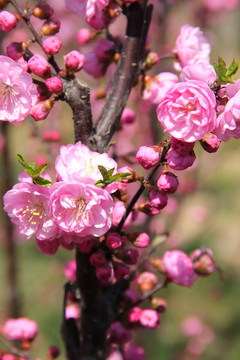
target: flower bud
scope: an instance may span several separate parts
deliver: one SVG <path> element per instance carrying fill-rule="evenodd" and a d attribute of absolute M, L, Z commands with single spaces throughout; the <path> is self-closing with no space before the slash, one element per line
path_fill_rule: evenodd
<path fill-rule="evenodd" d="M 98 250 L 100 251 L 97 251 L 90 256 L 90 262 L 92 266 L 96 267 L 96 268 L 101 266 L 107 263 L 106 257 L 105 256 L 103 252 L 104 251 Z"/>
<path fill-rule="evenodd" d="M 35 55 L 34 55 L 28 60 L 28 64 L 31 71 L 36 75 L 40 77 L 47 78 L 51 76 L 50 68 L 50 64 L 48 62 L 42 55 L 38 54 Z"/>
<path fill-rule="evenodd" d="M 38 96 L 37 100 L 39 101 L 43 101 L 47 99 L 51 96 L 51 94 L 47 87 L 43 82 L 39 82 L 37 85 Z"/>
<path fill-rule="evenodd" d="M 162 273 L 165 273 L 166 271 L 166 270 L 164 266 L 161 258 L 152 258 L 150 261 L 153 266 L 159 271 Z"/>
<path fill-rule="evenodd" d="M 59 142 L 61 139 L 61 134 L 56 130 L 49 131 L 45 130 L 47 131 L 43 131 L 42 135 L 42 139 L 45 141 L 50 142 Z"/>
<path fill-rule="evenodd" d="M 95 53 L 99 60 L 103 62 L 107 61 L 113 57 L 115 51 L 114 49 L 115 45 L 112 41 L 104 39 L 104 40 L 99 41 L 94 50 Z"/>
<path fill-rule="evenodd" d="M 141 273 L 137 278 L 137 282 L 142 292 L 147 292 L 151 291 L 155 287 L 158 282 L 158 279 L 156 275 L 150 272 L 146 272 L 148 271 Z"/>
<path fill-rule="evenodd" d="M 117 233 L 113 232 L 108 234 L 106 240 L 106 244 L 108 248 L 113 250 L 121 248 L 125 243 L 125 238 Z"/>
<path fill-rule="evenodd" d="M 90 41 L 95 35 L 90 29 L 86 28 L 82 28 L 78 31 L 77 36 L 77 41 L 80 45 L 84 45 Z"/>
<path fill-rule="evenodd" d="M 130 177 L 126 179 L 121 180 L 122 183 L 128 183 L 135 182 L 137 180 L 138 176 L 136 172 L 130 167 L 129 166 L 125 166 L 123 167 L 118 169 L 117 172 L 118 173 L 127 173 L 132 174 L 132 177 Z"/>
<path fill-rule="evenodd" d="M 208 134 L 207 133 L 201 141 L 200 139 L 200 143 L 202 147 L 206 152 L 211 153 L 215 153 L 218 149 L 221 143 L 221 141 L 215 134 L 209 133 Z"/>
<path fill-rule="evenodd" d="M 119 262 L 115 262 L 114 265 L 114 275 L 117 281 L 119 281 L 124 278 L 128 275 L 129 275 L 130 270 L 129 269 L 127 266 Z"/>
<path fill-rule="evenodd" d="M 33 106 L 30 112 L 30 114 L 34 119 L 36 121 L 44 120 L 48 116 L 50 108 L 48 111 L 48 106 L 44 106 L 44 101 L 43 103 L 39 103 Z M 48 101 L 47 99 L 46 101 Z"/>
<path fill-rule="evenodd" d="M 154 148 L 146 146 L 141 146 L 138 151 L 136 155 L 136 158 L 138 162 L 143 168 L 147 170 L 154 167 L 158 164 L 159 160 L 160 157 L 159 152 L 155 151 Z"/>
<path fill-rule="evenodd" d="M 109 341 L 112 343 L 121 344 L 121 345 L 125 343 L 130 341 L 132 337 L 132 335 L 130 331 L 125 329 L 120 322 L 115 322 L 111 324 L 109 331 Z"/>
<path fill-rule="evenodd" d="M 189 154 L 189 152 L 193 150 L 195 142 L 187 142 L 180 140 L 177 139 L 173 137 L 171 139 L 171 148 L 175 151 L 181 155 L 185 155 Z"/>
<path fill-rule="evenodd" d="M 142 326 L 149 329 L 154 329 L 160 326 L 160 320 L 159 315 L 156 310 L 150 309 L 144 309 L 142 312 L 139 320 Z"/>
<path fill-rule="evenodd" d="M 195 272 L 201 276 L 207 276 L 213 273 L 216 269 L 216 265 L 214 260 L 212 256 L 213 255 L 211 250 L 209 249 L 204 250 L 200 249 L 197 249 L 191 253 L 190 256 L 193 262 Z"/>
<path fill-rule="evenodd" d="M 128 108 L 125 108 L 123 111 L 122 115 L 120 120 L 122 125 L 126 125 L 134 123 L 135 119 L 135 112 L 132 110 Z"/>
<path fill-rule="evenodd" d="M 46 36 L 53 35 L 54 35 L 59 32 L 60 27 L 61 23 L 60 22 L 57 18 L 53 17 L 45 21 L 41 29 L 42 34 Z"/>
<path fill-rule="evenodd" d="M 154 297 L 150 299 L 150 303 L 153 308 L 159 313 L 164 313 L 167 309 L 167 303 L 165 299 L 158 297 Z"/>
<path fill-rule="evenodd" d="M 13 42 L 9 44 L 6 49 L 7 54 L 11 59 L 16 60 L 20 59 L 21 58 L 23 54 L 22 43 L 20 42 Z"/>
<path fill-rule="evenodd" d="M 58 53 L 60 51 L 62 44 L 61 40 L 57 37 L 56 36 L 53 36 L 49 37 L 44 40 L 42 45 L 44 50 L 46 54 L 50 55 L 54 55 Z"/>
<path fill-rule="evenodd" d="M 149 52 L 144 62 L 144 66 L 145 70 L 149 70 L 150 69 L 155 65 L 159 63 L 159 56 L 156 52 L 150 51 L 152 52 Z"/>
<path fill-rule="evenodd" d="M 83 66 L 85 61 L 85 56 L 79 52 L 75 50 L 69 52 L 64 58 L 66 69 L 70 71 L 76 71 L 80 70 Z"/>
<path fill-rule="evenodd" d="M 182 155 L 180 154 L 176 151 L 172 149 L 168 152 L 168 153 L 166 157 L 167 161 L 167 164 L 171 169 L 176 170 L 184 170 L 192 166 L 196 158 L 196 156 L 193 150 L 191 151 L 187 154 Z"/>
<path fill-rule="evenodd" d="M 47 356 L 49 360 L 52 360 L 57 358 L 60 354 L 60 353 L 59 349 L 56 346 L 52 346 L 48 348 L 47 352 Z"/>
<path fill-rule="evenodd" d="M 123 262 L 127 264 L 128 265 L 135 265 L 137 263 L 138 257 L 139 255 L 138 250 L 134 249 L 125 249 L 123 252 L 121 257 Z"/>
<path fill-rule="evenodd" d="M 96 276 L 99 281 L 103 286 L 106 285 L 112 280 L 113 270 L 111 266 L 107 264 L 105 264 L 96 268 Z"/>
<path fill-rule="evenodd" d="M 161 175 L 160 176 L 157 181 L 157 185 L 160 191 L 162 191 L 166 193 L 167 194 L 171 194 L 176 192 L 179 184 L 177 177 L 172 172 L 167 169 L 165 170 L 163 170 Z"/>
<path fill-rule="evenodd" d="M 51 77 L 53 78 L 48 78 L 46 81 L 46 85 L 48 89 L 51 93 L 59 94 L 63 91 L 62 90 L 63 85 L 61 79 L 58 77 Z"/>
<path fill-rule="evenodd" d="M 32 14 L 36 17 L 42 19 L 47 19 L 53 15 L 54 11 L 54 10 L 50 5 L 45 2 L 41 2 L 33 9 Z"/>
<path fill-rule="evenodd" d="M 132 308 L 128 313 L 127 318 L 129 322 L 134 323 L 138 322 L 140 318 L 141 314 L 143 310 L 139 307 L 136 306 Z"/>
<path fill-rule="evenodd" d="M 159 210 L 163 209 L 167 204 L 168 199 L 166 193 L 159 190 L 154 187 L 150 187 L 148 190 L 148 202 L 149 206 L 155 208 Z"/>
<path fill-rule="evenodd" d="M 139 248 L 145 248 L 149 246 L 150 238 L 148 234 L 146 233 L 130 233 L 132 234 L 128 234 L 127 239 L 132 242 L 133 245 Z"/>
<path fill-rule="evenodd" d="M 0 12 L 0 30 L 5 31 L 3 32 L 8 32 L 14 29 L 16 26 L 18 22 L 18 20 L 16 16 L 12 13 L 4 10 Z"/>

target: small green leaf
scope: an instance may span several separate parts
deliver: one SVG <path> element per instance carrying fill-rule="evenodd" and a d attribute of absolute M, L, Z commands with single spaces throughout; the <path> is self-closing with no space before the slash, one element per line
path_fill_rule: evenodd
<path fill-rule="evenodd" d="M 52 181 L 51 183 L 50 181 L 39 176 L 33 179 L 33 180 L 35 184 L 43 187 L 51 186 L 52 185 Z"/>
<path fill-rule="evenodd" d="M 48 165 L 47 163 L 43 163 L 45 164 L 41 164 L 34 172 L 34 178 L 39 176 L 46 168 Z"/>
<path fill-rule="evenodd" d="M 33 163 L 28 163 L 28 168 L 29 168 L 34 171 L 35 171 L 37 167 L 36 164 L 37 163 L 31 162 Z"/>
<path fill-rule="evenodd" d="M 239 66 L 239 61 L 234 58 L 231 64 L 226 73 L 227 78 L 228 77 L 232 77 L 238 70 Z"/>
<path fill-rule="evenodd" d="M 105 182 L 101 181 L 103 180 L 98 180 L 95 184 L 95 186 L 104 187 L 106 185 Z"/>
<path fill-rule="evenodd" d="M 28 168 L 28 164 L 23 158 L 20 154 L 17 154 L 16 156 L 18 161 L 19 161 L 22 166 Z"/>
<path fill-rule="evenodd" d="M 33 178 L 34 172 L 31 168 L 25 168 L 24 171 L 26 173 L 31 177 Z"/>
<path fill-rule="evenodd" d="M 108 170 L 104 167 L 100 165 L 99 164 L 98 168 L 102 175 L 104 180 L 106 179 L 108 174 Z"/>
<path fill-rule="evenodd" d="M 128 173 L 119 173 L 114 175 L 109 179 L 107 181 L 108 184 L 115 182 L 118 182 L 122 180 L 127 179 L 132 177 L 132 174 Z"/>
<path fill-rule="evenodd" d="M 107 171 L 107 176 L 109 179 L 112 175 L 115 169 L 116 168 L 113 168 Z"/>
<path fill-rule="evenodd" d="M 217 63 L 213 63 L 213 66 L 216 74 L 218 74 L 218 64 Z"/>
<path fill-rule="evenodd" d="M 218 59 L 218 73 L 217 73 L 219 80 L 225 83 L 225 79 L 227 71 L 227 69 L 225 61 L 220 57 Z"/>

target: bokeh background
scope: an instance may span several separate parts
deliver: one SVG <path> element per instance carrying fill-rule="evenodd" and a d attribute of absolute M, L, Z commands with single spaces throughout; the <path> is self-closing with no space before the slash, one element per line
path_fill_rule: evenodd
<path fill-rule="evenodd" d="M 160 256 L 167 249 L 178 248 L 189 253 L 197 247 L 205 246 L 212 249 L 217 264 L 222 270 L 221 275 L 217 272 L 207 278 L 200 278 L 191 289 L 172 284 L 158 294 L 168 301 L 168 311 L 161 316 L 161 325 L 158 330 L 137 332 L 136 342 L 145 347 L 148 360 L 238 360 L 240 352 L 240 162 L 240 141 L 234 139 L 226 143 L 222 143 L 217 153 L 208 155 L 197 143 L 196 149 L 197 160 L 193 167 L 183 173 L 179 173 L 180 188 L 178 193 L 170 199 L 168 207 L 148 224 L 152 237 L 165 232 L 170 232 L 170 236 L 160 244 L 157 251 Z M 46 358 L 47 348 L 51 345 L 59 346 L 62 351 L 61 358 L 65 358 L 60 333 L 62 310 L 63 288 L 66 281 L 63 272 L 63 268 L 68 260 L 73 258 L 73 253 L 60 249 L 55 256 L 42 255 L 36 248 L 34 239 L 27 240 L 20 236 L 16 228 L 14 235 L 16 250 L 17 285 L 21 307 L 21 315 L 37 321 L 40 330 L 32 351 L 34 357 Z M 155 9 L 149 37 L 149 47 L 163 55 L 171 51 L 182 25 L 187 23 L 193 26 L 200 26 L 212 46 L 211 61 L 216 62 L 219 55 L 230 65 L 233 57 L 240 58 L 240 8 L 236 6 L 235 10 L 207 11 L 202 10 L 203 1 L 161 1 L 154 0 Z M 22 170 L 16 159 L 16 153 L 22 154 L 27 161 L 41 161 L 45 159 L 50 165 L 50 171 L 54 177 L 53 165 L 61 144 L 73 143 L 73 129 L 70 110 L 63 104 L 57 104 L 48 119 L 35 124 L 31 118 L 27 119 L 20 125 L 1 124 L 1 133 L 7 133 L 7 146 L 10 156 L 8 167 L 13 185 L 17 180 L 17 175 Z M 134 153 L 139 146 L 155 144 L 163 138 L 162 130 L 156 118 L 154 109 L 139 101 L 139 87 L 132 92 L 128 106 L 136 112 L 136 123 L 122 128 L 116 136 L 116 152 L 118 156 Z M 66 10 L 63 0 L 48 2 L 56 6 L 56 15 L 62 22 L 62 29 L 59 36 L 65 41 L 65 47 L 58 56 L 59 63 L 63 66 L 63 54 L 70 50 L 75 49 L 85 53 L 90 51 L 92 44 L 83 48 L 77 43 L 76 34 L 81 27 L 86 25 L 83 20 Z M 4 322 L 11 312 L 9 300 L 9 286 L 6 219 L 2 213 L 0 225 L 0 324 Z M 106 80 L 93 81 L 91 77 L 81 73 L 81 77 L 90 84 L 92 91 L 93 114 L 95 118 L 104 100 L 96 100 L 94 89 L 106 86 Z M 5 54 L 5 46 L 14 39 L 21 39 L 28 36 L 24 26 L 2 38 L 2 53 Z M 41 140 L 42 131 L 51 129 L 59 131 L 62 135 L 60 143 L 48 143 Z M 152 75 L 165 71 L 174 71 L 172 60 L 167 59 L 160 62 L 152 71 Z M 121 16 L 117 21 L 110 26 L 110 32 L 123 34 L 125 21 Z M 0 185 L 2 193 L 6 192 L 4 159 L 1 155 L 1 180 Z M 113 67 L 107 72 L 107 80 L 114 71 Z M 29 6 L 33 5 L 35 1 L 29 1 Z M 40 26 L 37 19 L 35 26 Z"/>

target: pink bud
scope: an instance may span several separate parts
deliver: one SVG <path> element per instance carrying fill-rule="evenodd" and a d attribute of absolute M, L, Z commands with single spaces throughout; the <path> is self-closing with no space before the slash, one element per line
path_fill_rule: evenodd
<path fill-rule="evenodd" d="M 53 36 L 49 37 L 44 40 L 42 45 L 45 52 L 46 53 L 49 55 L 54 55 L 58 53 L 60 51 L 62 44 L 61 40 L 57 37 L 56 36 Z"/>
<path fill-rule="evenodd" d="M 18 61 L 17 59 L 17 62 L 22 68 L 25 72 L 28 72 L 29 66 L 27 60 L 26 62 L 22 56 Z"/>
<path fill-rule="evenodd" d="M 130 270 L 129 270 L 127 266 L 121 263 L 117 262 L 115 262 L 114 265 L 114 275 L 117 281 L 119 281 L 124 278 L 128 275 L 129 275 Z"/>
<path fill-rule="evenodd" d="M 209 153 L 213 153 L 217 151 L 221 143 L 221 140 L 215 135 L 211 133 L 209 133 L 204 136 L 204 137 L 200 142 L 200 143 L 204 150 L 208 152 Z"/>
<path fill-rule="evenodd" d="M 193 150 L 189 152 L 190 153 L 184 155 L 180 155 L 179 153 L 172 149 L 173 150 L 170 150 L 166 157 L 167 161 L 167 164 L 171 169 L 176 170 L 184 170 L 192 166 L 196 158 L 195 154 Z"/>
<path fill-rule="evenodd" d="M 160 191 L 154 187 L 150 187 L 148 190 L 148 203 L 151 207 L 156 208 L 160 210 L 164 208 L 167 204 L 168 200 L 167 196 L 165 192 Z"/>
<path fill-rule="evenodd" d="M 46 255 L 52 255 L 56 253 L 59 247 L 59 243 L 58 239 L 55 239 L 51 241 L 45 240 L 41 240 L 35 239 L 37 247 L 38 250 L 42 253 Z"/>
<path fill-rule="evenodd" d="M 72 260 L 68 261 L 64 268 L 64 274 L 68 280 L 71 280 L 69 281 L 74 282 L 76 279 L 76 275 L 77 265 L 75 260 Z"/>
<path fill-rule="evenodd" d="M 155 65 L 159 63 L 159 56 L 156 52 L 150 51 L 152 52 L 149 52 L 146 58 L 144 63 L 145 67 L 146 70 L 150 69 Z"/>
<path fill-rule="evenodd" d="M 59 349 L 55 346 L 50 346 L 52 347 L 49 347 L 47 351 L 47 355 L 50 360 L 57 358 L 60 354 L 60 353 Z"/>
<path fill-rule="evenodd" d="M 6 50 L 7 54 L 11 59 L 16 60 L 20 59 L 21 58 L 23 53 L 22 44 L 21 42 L 13 42 L 7 46 Z"/>
<path fill-rule="evenodd" d="M 113 249 L 118 249 L 122 247 L 122 246 L 125 242 L 122 236 L 117 233 L 109 233 L 107 236 L 106 240 L 106 244 L 108 247 L 109 248 L 115 250 Z"/>
<path fill-rule="evenodd" d="M 48 115 L 50 110 L 44 110 L 44 101 L 43 103 L 39 103 L 33 106 L 30 112 L 30 114 L 34 119 L 36 121 L 45 120 Z"/>
<path fill-rule="evenodd" d="M 127 318 L 129 322 L 134 323 L 138 322 L 142 313 L 143 310 L 139 307 L 136 306 L 132 308 L 128 313 L 128 314 Z"/>
<path fill-rule="evenodd" d="M 157 297 L 152 297 L 150 301 L 151 306 L 159 313 L 164 313 L 167 309 L 167 303 L 165 299 Z"/>
<path fill-rule="evenodd" d="M 125 329 L 120 322 L 115 322 L 111 324 L 109 331 L 109 341 L 113 343 L 120 344 L 122 345 L 123 344 L 130 341 L 132 337 L 132 335 L 130 331 Z"/>
<path fill-rule="evenodd" d="M 72 304 L 67 306 L 66 305 L 65 312 L 65 318 L 68 319 L 72 318 L 75 319 L 79 319 L 80 315 L 80 310 L 78 304 Z"/>
<path fill-rule="evenodd" d="M 83 66 L 85 61 L 85 56 L 83 55 L 79 52 L 75 50 L 74 50 L 70 52 L 64 57 L 64 58 L 66 69 L 72 71 L 76 71 L 80 70 Z"/>
<path fill-rule="evenodd" d="M 92 39 L 92 33 L 90 29 L 86 28 L 82 28 L 78 31 L 77 36 L 77 40 L 80 45 L 84 45 L 85 44 L 90 40 Z"/>
<path fill-rule="evenodd" d="M 115 46 L 114 42 L 107 40 L 104 39 L 104 40 L 99 41 L 94 50 L 95 53 L 99 60 L 103 62 L 112 58 L 115 52 L 114 48 Z"/>
<path fill-rule="evenodd" d="M 90 262 L 92 266 L 96 267 L 96 268 L 101 266 L 107 263 L 106 257 L 105 256 L 103 252 L 104 251 L 99 250 L 97 251 L 90 256 Z"/>
<path fill-rule="evenodd" d="M 127 173 L 132 174 L 132 177 L 125 179 L 124 179 L 120 182 L 125 183 L 129 183 L 135 181 L 136 181 L 136 174 L 134 170 L 130 167 L 129 166 L 125 166 L 123 167 L 118 169 L 117 172 L 118 173 Z"/>
<path fill-rule="evenodd" d="M 142 292 L 147 292 L 151 291 L 155 287 L 158 282 L 158 280 L 157 276 L 153 273 L 145 271 L 146 272 L 141 273 L 137 278 L 137 282 Z"/>
<path fill-rule="evenodd" d="M 8 11 L 4 11 L 6 10 L 0 12 L 0 30 L 7 32 L 8 32 L 14 29 L 16 26 L 18 22 L 18 21 L 15 15 Z"/>
<path fill-rule="evenodd" d="M 37 100 L 39 101 L 37 102 L 43 101 L 47 99 L 51 96 L 51 94 L 48 89 L 46 85 L 42 82 L 39 82 L 37 86 L 38 96 Z"/>
<path fill-rule="evenodd" d="M 145 354 L 145 352 L 143 348 L 138 346 L 132 346 L 132 345 L 125 348 L 124 356 L 124 360 L 144 360 L 146 359 Z M 128 2 L 133 2 L 136 0 L 128 0 Z M 127 2 L 126 0 L 125 2 Z"/>
<path fill-rule="evenodd" d="M 159 152 L 155 151 L 152 147 L 145 146 L 141 146 L 138 151 L 136 155 L 136 158 L 138 162 L 143 168 L 147 170 L 154 167 L 158 164 L 159 160 Z"/>
<path fill-rule="evenodd" d="M 54 77 L 46 79 L 46 85 L 49 91 L 52 93 L 58 94 L 62 92 L 62 87 L 63 87 L 61 79 L 58 77 Z"/>
<path fill-rule="evenodd" d="M 91 237 L 84 239 L 84 241 L 82 243 L 78 244 L 78 248 L 80 252 L 85 253 L 90 253 L 92 250 L 96 242 L 95 238 L 92 238 Z"/>
<path fill-rule="evenodd" d="M 135 119 L 135 112 L 132 110 L 128 108 L 125 108 L 123 111 L 121 118 L 121 124 L 124 125 L 130 124 L 134 123 Z"/>
<path fill-rule="evenodd" d="M 99 281 L 103 286 L 109 284 L 113 277 L 113 271 L 112 267 L 108 264 L 106 264 L 101 266 L 100 266 L 96 268 L 96 276 Z"/>
<path fill-rule="evenodd" d="M 125 303 L 130 306 L 131 305 L 132 305 L 138 301 L 139 299 L 139 297 L 133 290 L 129 289 L 125 291 L 123 295 L 123 299 L 124 303 Z"/>
<path fill-rule="evenodd" d="M 83 67 L 86 72 L 96 78 L 102 77 L 104 74 L 106 69 L 104 64 L 99 60 L 94 51 L 86 54 L 86 59 Z"/>
<path fill-rule="evenodd" d="M 56 130 L 49 131 L 47 131 L 49 130 L 43 131 L 42 136 L 42 137 L 44 141 L 55 142 L 59 142 L 61 139 L 61 134 Z"/>
<path fill-rule="evenodd" d="M 144 309 L 141 314 L 139 321 L 140 321 L 141 325 L 149 329 L 154 329 L 159 327 L 160 325 L 160 320 L 159 315 L 156 310 L 150 309 Z"/>
<path fill-rule="evenodd" d="M 56 18 L 53 17 L 45 21 L 41 29 L 41 31 L 45 36 L 54 35 L 59 32 L 59 30 L 61 25 L 60 21 Z"/>
<path fill-rule="evenodd" d="M 157 185 L 160 191 L 162 191 L 166 193 L 167 194 L 171 194 L 176 192 L 179 184 L 177 177 L 171 172 L 168 170 L 164 170 L 160 176 L 157 181 Z"/>
<path fill-rule="evenodd" d="M 195 143 L 193 142 L 191 143 L 176 139 L 177 138 L 172 137 L 171 140 L 171 148 L 175 151 L 181 155 L 185 155 L 189 154 L 189 152 L 193 150 L 194 146 Z"/>
<path fill-rule="evenodd" d="M 207 276 L 213 273 L 216 269 L 216 265 L 214 260 L 213 257 L 212 251 L 209 249 L 204 250 L 200 249 L 197 249 L 191 253 L 190 256 L 193 262 L 195 271 L 198 274 L 202 276 Z"/>
<path fill-rule="evenodd" d="M 36 75 L 45 78 L 47 78 L 51 76 L 50 69 L 50 65 L 46 59 L 41 55 L 39 54 L 35 54 L 37 55 L 33 55 L 28 61 L 28 63 L 30 70 Z"/>
<path fill-rule="evenodd" d="M 137 233 L 139 234 L 134 234 L 134 238 L 130 239 L 133 245 L 139 248 L 145 248 L 149 246 L 150 238 L 148 234 L 146 233 Z"/>
<path fill-rule="evenodd" d="M 139 255 L 139 254 L 138 250 L 134 249 L 125 249 L 123 252 L 122 256 L 122 260 L 128 265 L 135 265 L 137 262 Z"/>
<path fill-rule="evenodd" d="M 46 19 L 50 17 L 54 14 L 54 10 L 50 5 L 45 2 L 41 2 L 33 9 L 32 14 L 36 17 L 40 19 Z"/>

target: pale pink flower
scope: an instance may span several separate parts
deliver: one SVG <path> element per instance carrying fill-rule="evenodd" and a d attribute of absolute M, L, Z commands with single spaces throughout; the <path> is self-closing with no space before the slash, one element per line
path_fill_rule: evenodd
<path fill-rule="evenodd" d="M 149 104 L 157 106 L 164 98 L 168 90 L 175 84 L 179 82 L 178 76 L 176 74 L 169 72 L 162 72 L 149 80 L 145 85 L 145 87 L 143 93 L 143 99 L 147 101 Z"/>
<path fill-rule="evenodd" d="M 183 252 L 179 250 L 171 250 L 173 251 L 168 251 L 164 253 L 162 260 L 164 266 L 168 277 L 174 282 L 177 284 L 184 286 L 191 287 L 196 279 L 197 279 L 197 275 L 194 271 L 194 266 L 192 260 Z"/>
<path fill-rule="evenodd" d="M 108 21 L 107 21 L 105 13 L 103 11 L 106 6 L 109 5 L 109 0 L 65 0 L 66 6 L 72 11 L 83 16 L 89 25 L 93 27 L 96 30 L 100 30 L 106 27 Z"/>
<path fill-rule="evenodd" d="M 176 41 L 176 51 L 178 59 L 180 64 L 177 63 L 176 66 L 179 70 L 184 67 L 188 65 L 205 62 L 206 63 L 210 63 L 210 57 L 209 57 L 211 49 L 210 50 L 210 45 L 207 39 L 203 34 L 199 27 L 193 27 L 187 24 L 186 24 L 181 27 L 180 33 Z"/>
<path fill-rule="evenodd" d="M 232 97 L 231 97 L 225 107 L 224 111 L 218 116 L 217 121 L 217 126 L 214 132 L 220 140 L 227 141 L 232 137 L 239 139 L 240 137 L 240 91 L 239 91 Z"/>
<path fill-rule="evenodd" d="M 60 150 L 60 154 L 57 158 L 55 163 L 55 167 L 57 174 L 58 180 L 69 181 L 78 181 L 83 177 L 87 177 L 95 180 L 95 182 L 98 180 L 102 180 L 102 176 L 98 168 L 99 164 L 109 170 L 113 168 L 115 169 L 114 174 L 116 173 L 117 167 L 117 163 L 112 159 L 105 153 L 101 154 L 100 153 L 91 151 L 87 146 L 83 144 L 79 141 L 74 145 L 70 144 L 66 146 L 61 146 Z"/>
<path fill-rule="evenodd" d="M 186 66 L 181 70 L 180 77 L 181 81 L 195 80 L 199 80 L 208 83 L 206 84 L 210 84 L 214 83 L 217 78 L 217 76 L 213 66 L 211 64 L 205 63 L 199 63 L 187 66 Z"/>
<path fill-rule="evenodd" d="M 160 320 L 159 315 L 157 311 L 152 309 L 144 309 L 141 314 L 139 320 L 142 326 L 146 327 L 144 328 L 153 329 L 158 328 L 160 325 Z"/>
<path fill-rule="evenodd" d="M 0 120 L 12 122 L 17 121 L 15 122 L 24 120 L 29 113 L 32 107 L 37 101 L 37 91 L 36 87 L 33 83 L 30 75 L 23 71 L 22 67 L 14 61 L 8 57 L 4 56 L 0 56 Z"/>
<path fill-rule="evenodd" d="M 34 338 L 37 335 L 38 331 L 38 326 L 36 322 L 28 319 L 29 318 L 17 318 L 15 319 L 8 319 L 1 329 L 3 335 L 9 340 L 20 340 L 18 341 L 30 340 Z"/>
<path fill-rule="evenodd" d="M 179 83 L 173 86 L 168 92 L 165 98 L 157 108 L 157 114 L 158 118 L 165 130 L 164 131 L 169 133 L 176 138 L 188 142 L 193 142 L 202 139 L 206 133 L 211 132 L 216 126 L 216 113 L 215 109 L 216 103 L 216 99 L 213 92 L 205 82 L 195 80 Z"/>
<path fill-rule="evenodd" d="M 58 227 L 64 231 L 70 233 L 81 236 L 93 235 L 97 237 L 106 233 L 112 225 L 111 215 L 113 208 L 113 200 L 107 191 L 94 185 L 94 180 L 87 178 L 80 178 L 78 182 L 60 182 L 56 183 L 51 186 L 51 193 L 49 201 L 49 206 L 53 220 Z"/>
<path fill-rule="evenodd" d="M 3 198 L 4 202 L 4 208 L 13 223 L 17 225 L 20 229 L 28 238 L 35 234 L 38 240 L 52 240 L 59 236 L 59 230 L 52 220 L 48 209 L 49 191 L 49 187 L 43 187 L 27 182 L 21 182 L 16 184 L 13 188 L 6 193 Z"/>

